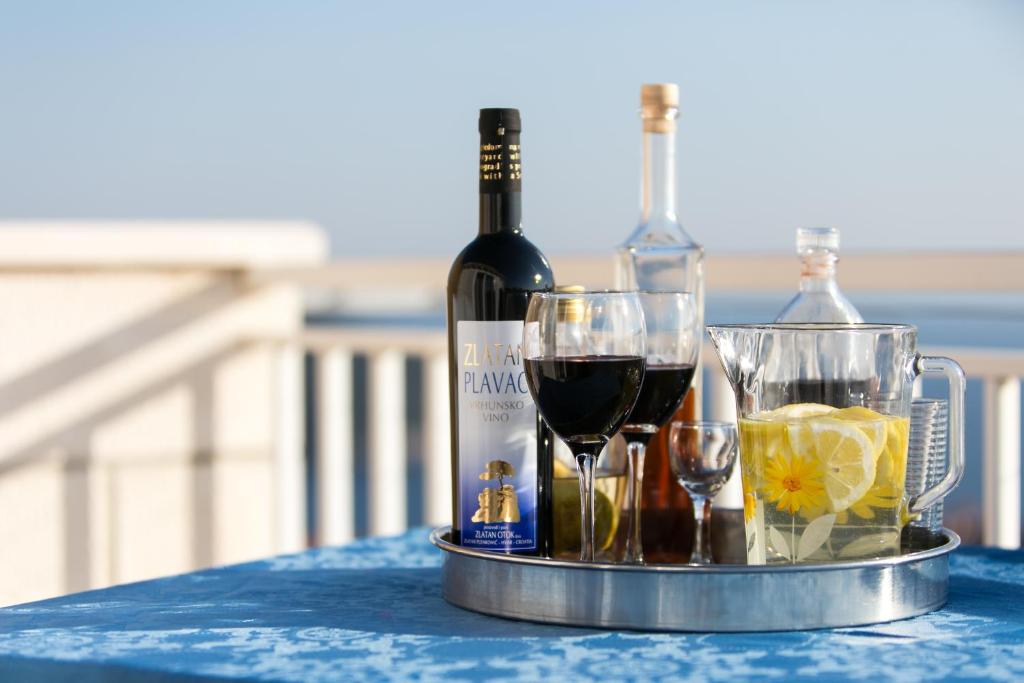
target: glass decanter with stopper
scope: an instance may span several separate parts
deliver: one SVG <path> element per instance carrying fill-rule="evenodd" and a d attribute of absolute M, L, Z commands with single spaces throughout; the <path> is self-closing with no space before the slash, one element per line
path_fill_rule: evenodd
<path fill-rule="evenodd" d="M 678 116 L 678 86 L 674 84 L 646 84 L 641 87 L 641 114 L 643 129 L 643 157 L 641 187 L 641 214 L 639 224 L 617 251 L 616 276 L 617 286 L 624 289 L 637 289 L 657 291 L 683 291 L 695 294 L 703 314 L 703 271 L 704 249 L 685 231 L 678 218 L 676 206 L 675 173 L 676 120 Z"/>
<path fill-rule="evenodd" d="M 644 84 L 641 89 L 642 146 L 641 213 L 638 225 L 616 252 L 616 285 L 619 289 L 686 292 L 691 294 L 696 303 L 699 329 L 703 329 L 704 307 L 704 249 L 682 227 L 677 213 L 676 198 L 676 132 L 679 109 L 679 89 L 675 83 Z M 668 451 L 668 425 L 650 439 L 640 469 L 641 474 L 640 511 L 631 503 L 631 537 L 641 527 L 643 555 L 648 562 L 684 562 L 691 549 L 693 523 L 690 499 L 672 476 Z M 698 365 L 694 383 L 686 399 L 672 419 L 699 419 L 701 373 Z M 609 444 L 609 449 L 625 449 L 625 442 L 619 436 Z M 641 512 L 642 522 L 636 526 L 632 518 Z"/>
<path fill-rule="evenodd" d="M 865 321 L 854 306 L 841 292 L 836 281 L 836 265 L 838 261 L 839 230 L 829 227 L 797 228 L 796 235 L 797 253 L 801 261 L 800 290 L 784 308 L 775 321 L 779 323 L 860 323 Z"/>
<path fill-rule="evenodd" d="M 823 335 L 814 342 L 795 349 L 796 357 L 790 360 L 798 365 L 801 375 L 798 381 L 787 383 L 770 383 L 764 388 L 766 400 L 788 405 L 790 410 L 799 413 L 823 410 L 820 406 L 855 404 L 865 405 L 868 398 L 877 392 L 873 360 L 855 353 L 844 335 Z M 864 322 L 862 316 L 840 290 L 836 281 L 836 265 L 838 261 L 839 230 L 829 227 L 797 228 L 796 235 L 797 252 L 801 262 L 800 290 L 775 319 L 775 323 L 792 323 L 845 325 Z M 843 377 L 838 377 L 831 371 L 828 359 L 851 357 Z M 768 356 L 765 376 L 777 374 L 781 360 L 775 356 Z"/>

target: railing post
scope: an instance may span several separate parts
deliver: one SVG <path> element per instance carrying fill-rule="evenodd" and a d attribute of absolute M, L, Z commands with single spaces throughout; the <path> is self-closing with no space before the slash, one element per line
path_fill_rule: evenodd
<path fill-rule="evenodd" d="M 716 363 L 709 368 L 709 384 L 712 420 L 735 422 L 737 418 L 735 394 L 729 382 L 720 366 Z M 729 479 L 714 499 L 714 504 L 721 509 L 725 508 L 738 509 L 743 507 L 743 496 L 740 472 L 740 464 L 738 458 Z"/>
<path fill-rule="evenodd" d="M 355 535 L 354 461 L 353 452 L 352 352 L 338 347 L 333 347 L 317 354 L 317 447 L 316 451 L 317 515 L 318 540 L 319 544 L 340 544 L 352 540 Z"/>
<path fill-rule="evenodd" d="M 395 534 L 405 530 L 407 522 L 407 489 L 404 355 L 398 350 L 382 350 L 368 356 L 369 440 L 369 530 L 372 535 Z"/>
<path fill-rule="evenodd" d="M 986 378 L 984 384 L 984 415 L 983 518 L 983 542 L 988 545 L 1011 549 L 1019 548 L 1021 543 L 1021 493 L 1020 488 L 1021 442 L 1020 422 L 1021 390 L 1019 377 Z"/>
<path fill-rule="evenodd" d="M 424 357 L 424 392 L 423 396 L 425 436 L 424 441 L 424 522 L 433 525 L 451 523 L 451 468 L 450 419 L 448 381 L 448 359 L 446 354 L 441 353 Z"/>
<path fill-rule="evenodd" d="M 278 552 L 294 552 L 306 548 L 304 442 L 303 349 L 296 343 L 283 343 L 276 353 L 277 377 L 277 418 L 274 489 L 275 493 L 276 540 Z"/>

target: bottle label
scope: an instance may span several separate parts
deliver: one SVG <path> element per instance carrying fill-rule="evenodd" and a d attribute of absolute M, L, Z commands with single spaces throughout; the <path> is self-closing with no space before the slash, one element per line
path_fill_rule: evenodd
<path fill-rule="evenodd" d="M 462 545 L 498 551 L 523 551 L 537 549 L 537 412 L 527 385 L 522 350 L 523 321 L 459 321 L 457 325 L 459 489 L 459 515 Z"/>
<path fill-rule="evenodd" d="M 483 136 L 481 140 L 479 162 L 479 192 L 486 193 L 521 192 L 522 171 L 520 137 L 518 132 L 506 132 L 502 129 L 500 135 Z"/>

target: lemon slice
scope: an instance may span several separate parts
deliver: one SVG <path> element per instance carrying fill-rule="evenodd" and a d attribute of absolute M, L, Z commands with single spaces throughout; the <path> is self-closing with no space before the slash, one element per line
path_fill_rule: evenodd
<path fill-rule="evenodd" d="M 580 549 L 580 497 L 578 480 L 574 478 L 556 478 L 553 482 L 553 506 L 555 547 L 563 552 L 578 554 Z M 594 492 L 595 500 L 595 547 L 600 550 L 607 550 L 613 544 L 619 521 L 612 501 L 608 495 L 597 488 L 601 482 L 596 479 Z"/>
<path fill-rule="evenodd" d="M 757 416 L 760 419 L 796 419 L 821 415 L 830 414 L 836 410 L 834 407 L 815 403 L 798 403 L 784 406 L 780 408 L 762 413 Z"/>
<path fill-rule="evenodd" d="M 876 479 L 879 483 L 888 485 L 898 488 L 902 488 L 905 481 L 906 460 L 908 443 L 909 421 L 905 418 L 895 418 L 889 420 L 887 427 L 887 435 L 886 444 L 877 462 L 877 475 Z"/>
<path fill-rule="evenodd" d="M 810 421 L 805 421 L 802 420 L 789 422 L 784 424 L 789 445 L 792 452 L 799 456 L 813 458 L 817 458 L 817 451 L 813 434 L 810 427 Z"/>
<path fill-rule="evenodd" d="M 560 460 L 556 458 L 553 463 L 553 475 L 555 479 L 563 479 L 574 478 L 576 475 L 576 470 Z"/>
<path fill-rule="evenodd" d="M 876 462 L 885 448 L 887 440 L 887 420 L 886 416 L 862 406 L 855 406 L 837 410 L 829 415 L 829 417 L 855 423 L 873 443 Z"/>
<path fill-rule="evenodd" d="M 871 409 L 861 406 L 853 406 L 845 408 L 838 409 L 830 416 L 832 417 L 849 421 L 871 421 L 884 420 L 885 416 Z"/>
<path fill-rule="evenodd" d="M 806 423 L 813 442 L 813 446 L 824 471 L 824 487 L 834 512 L 839 512 L 848 508 L 865 494 L 872 485 L 875 477 L 875 446 L 858 426 L 839 420 L 820 418 Z"/>

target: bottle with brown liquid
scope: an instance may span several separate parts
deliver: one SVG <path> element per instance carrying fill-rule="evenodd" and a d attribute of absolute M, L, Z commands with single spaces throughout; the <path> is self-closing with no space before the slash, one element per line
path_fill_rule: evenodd
<path fill-rule="evenodd" d="M 675 137 L 678 112 L 678 86 L 674 84 L 648 84 L 641 87 L 641 107 L 643 154 L 640 221 L 636 229 L 618 249 L 616 257 L 616 281 L 619 288 L 692 292 L 698 303 L 700 320 L 703 327 L 704 301 L 704 250 L 683 228 L 677 216 L 675 182 Z M 652 563 L 686 561 L 691 551 L 693 528 L 692 505 L 688 496 L 672 475 L 668 452 L 668 424 L 650 440 L 645 458 L 642 494 L 641 529 L 645 561 Z M 700 416 L 701 375 L 699 365 L 695 381 L 684 403 L 672 420 L 695 420 Z"/>

